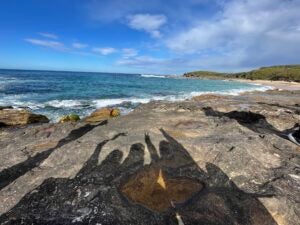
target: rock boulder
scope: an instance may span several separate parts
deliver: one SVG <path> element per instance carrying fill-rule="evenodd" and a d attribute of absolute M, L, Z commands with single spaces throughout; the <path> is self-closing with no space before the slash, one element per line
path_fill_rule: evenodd
<path fill-rule="evenodd" d="M 103 108 L 95 111 L 89 116 L 85 118 L 85 122 L 86 122 L 90 123 L 103 121 L 113 117 L 116 117 L 120 115 L 120 113 L 119 109 Z"/>
<path fill-rule="evenodd" d="M 74 114 L 69 114 L 71 115 L 67 115 L 60 118 L 59 123 L 71 122 L 75 122 L 80 121 L 80 117 L 78 115 Z"/>
<path fill-rule="evenodd" d="M 27 110 L 9 109 L 2 109 L 4 110 L 0 110 L 0 124 L 2 124 L 4 126 L 8 126 L 21 125 L 37 123 L 47 123 L 50 121 L 49 120 L 46 116 L 35 114 Z"/>

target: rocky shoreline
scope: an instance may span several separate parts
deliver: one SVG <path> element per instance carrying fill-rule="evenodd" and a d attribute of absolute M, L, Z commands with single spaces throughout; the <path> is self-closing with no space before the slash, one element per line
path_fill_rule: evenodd
<path fill-rule="evenodd" d="M 129 114 L 121 117 L 114 117 L 111 110 L 107 118 L 75 122 L 51 123 L 3 127 L 0 132 L 0 224 L 207 224 L 298 225 L 300 218 L 300 147 L 288 140 L 287 135 L 296 124 L 300 122 L 300 91 L 283 91 L 273 90 L 265 92 L 251 92 L 236 96 L 205 95 L 181 102 L 153 102 L 142 105 Z"/>

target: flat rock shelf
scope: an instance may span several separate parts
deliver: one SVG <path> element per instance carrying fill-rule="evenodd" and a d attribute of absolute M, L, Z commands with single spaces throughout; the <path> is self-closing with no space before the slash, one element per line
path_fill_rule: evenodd
<path fill-rule="evenodd" d="M 142 105 L 127 115 L 96 123 L 79 122 L 36 124 L 0 128 L 0 224 L 47 224 L 51 225 L 66 224 L 124 224 L 143 225 L 168 224 L 243 225 L 298 225 L 300 220 L 300 147 L 288 139 L 288 134 L 296 127 L 300 120 L 300 91 L 274 91 L 252 92 L 237 96 L 203 96 L 180 102 L 171 102 L 157 101 Z"/>

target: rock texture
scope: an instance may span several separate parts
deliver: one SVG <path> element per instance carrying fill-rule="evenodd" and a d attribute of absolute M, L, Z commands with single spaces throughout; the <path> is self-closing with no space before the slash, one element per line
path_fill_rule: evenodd
<path fill-rule="evenodd" d="M 0 106 L 0 110 L 9 109 L 13 109 L 13 107 L 11 106 Z"/>
<path fill-rule="evenodd" d="M 0 124 L 2 124 L 4 126 L 23 125 L 37 123 L 48 123 L 49 121 L 49 119 L 45 116 L 32 113 L 30 111 L 23 109 L 17 109 L 3 108 L 5 109 L 0 109 Z"/>
<path fill-rule="evenodd" d="M 270 91 L 266 93 L 257 92 L 233 97 L 203 97 L 177 103 L 155 102 L 143 105 L 128 115 L 104 122 L 89 124 L 85 123 L 45 124 L 31 127 L 11 128 L 2 129 L 0 133 L 0 224 L 150 224 L 267 225 L 298 225 L 300 212 L 300 148 L 288 140 L 286 135 L 300 120 L 300 92 Z"/>
<path fill-rule="evenodd" d="M 80 118 L 78 115 L 74 114 L 69 114 L 71 115 L 66 115 L 61 118 L 60 117 L 59 123 L 73 122 L 77 122 L 81 119 Z"/>
<path fill-rule="evenodd" d="M 108 119 L 113 117 L 117 117 L 121 114 L 120 113 L 119 109 L 103 108 L 98 110 L 97 110 L 94 112 L 89 116 L 85 118 L 85 122 L 92 123 L 96 122 L 100 122 Z"/>

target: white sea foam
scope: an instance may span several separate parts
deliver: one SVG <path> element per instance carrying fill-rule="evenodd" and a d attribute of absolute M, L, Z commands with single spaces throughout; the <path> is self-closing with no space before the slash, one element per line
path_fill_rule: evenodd
<path fill-rule="evenodd" d="M 146 74 L 142 74 L 141 77 L 150 78 L 166 78 L 166 76 L 160 75 L 156 75 Z"/>
<path fill-rule="evenodd" d="M 95 105 L 97 109 L 98 108 L 109 106 L 118 105 L 123 103 L 127 101 L 128 101 L 128 100 L 120 98 L 117 99 L 100 99 L 94 100 L 92 101 L 94 105 Z"/>
<path fill-rule="evenodd" d="M 17 80 L 17 78 L 4 76 L 5 75 L 0 74 L 0 81 L 11 80 Z"/>
<path fill-rule="evenodd" d="M 147 103 L 151 101 L 156 99 L 154 95 L 152 98 L 133 98 L 135 97 L 130 98 L 126 98 L 110 99 L 100 99 L 94 100 L 92 101 L 94 105 L 98 108 L 109 106 L 119 105 L 127 103 L 138 104 L 143 103 Z"/>
<path fill-rule="evenodd" d="M 58 121 L 58 120 L 64 112 L 71 112 L 75 109 L 82 118 L 90 114 L 93 110 L 104 107 L 109 107 L 118 106 L 123 114 L 128 114 L 135 107 L 139 104 L 143 104 L 148 103 L 151 101 L 171 101 L 169 102 L 181 101 L 192 98 L 192 97 L 202 95 L 209 94 L 232 95 L 238 95 L 244 92 L 253 91 L 266 91 L 274 88 L 269 86 L 256 85 L 249 87 L 242 89 L 234 89 L 222 91 L 206 91 L 182 92 L 177 95 L 155 96 L 147 96 L 138 98 L 136 97 L 125 98 L 103 99 L 81 100 L 76 99 L 58 100 L 53 100 L 42 103 L 24 99 L 31 99 L 26 95 L 10 95 L 0 99 L 0 105 L 10 105 L 16 108 L 28 107 L 34 111 L 39 112 L 46 115 L 53 121 Z M 48 110 L 47 107 L 51 107 L 55 108 L 55 111 Z"/>
<path fill-rule="evenodd" d="M 231 95 L 236 96 L 246 92 L 253 91 L 265 91 L 274 89 L 273 87 L 269 86 L 262 86 L 258 87 L 254 87 L 242 89 L 234 89 L 222 91 L 218 91 L 202 92 L 192 92 L 190 93 L 190 97 L 193 97 L 201 95 L 210 94 L 228 95 Z"/>
<path fill-rule="evenodd" d="M 249 87 L 244 89 L 234 89 L 222 91 L 198 91 L 182 93 L 177 95 L 156 96 L 152 96 L 141 98 L 137 98 L 133 97 L 127 98 L 102 99 L 86 100 L 78 100 L 74 99 L 62 100 L 53 100 L 42 103 L 35 102 L 31 101 L 25 101 L 21 99 L 25 96 L 20 95 L 16 95 L 8 96 L 5 98 L 0 99 L 0 105 L 11 105 L 17 107 L 28 107 L 34 109 L 49 107 L 60 108 L 82 108 L 87 107 L 100 108 L 110 106 L 121 105 L 127 103 L 137 104 L 144 103 L 148 103 L 151 101 L 180 101 L 185 100 L 191 98 L 195 96 L 209 94 L 232 95 L 238 95 L 244 92 L 253 91 L 264 91 L 268 90 L 273 89 L 273 87 L 267 86 L 257 86 L 253 87 Z"/>
<path fill-rule="evenodd" d="M 58 108 L 72 108 L 81 107 L 88 104 L 88 102 L 83 100 L 51 100 L 53 101 L 49 101 L 45 103 L 45 106 L 48 106 Z"/>
<path fill-rule="evenodd" d="M 8 84 L 20 82 L 17 78 L 9 77 L 1 76 L 1 73 L 0 76 L 0 84 L 5 84 L 3 85 Z"/>

